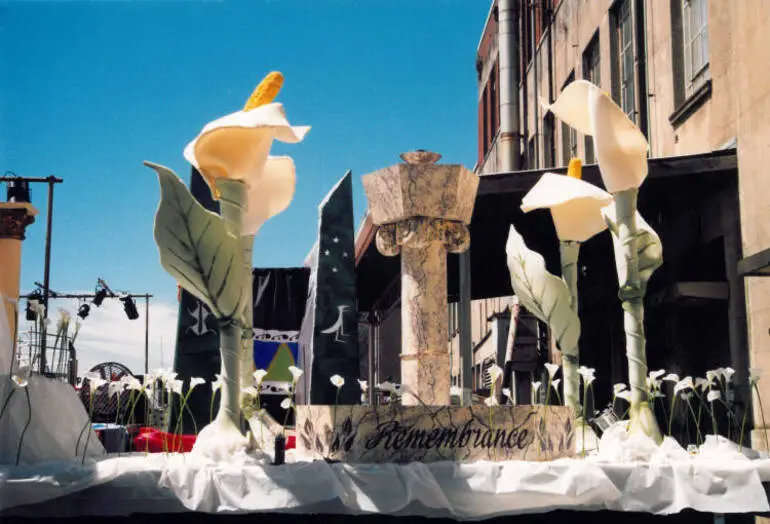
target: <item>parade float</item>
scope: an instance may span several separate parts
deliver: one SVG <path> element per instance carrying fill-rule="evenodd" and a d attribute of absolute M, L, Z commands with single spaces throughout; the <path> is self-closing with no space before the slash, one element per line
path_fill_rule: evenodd
<path fill-rule="evenodd" d="M 218 397 L 218 410 L 185 453 L 173 438 L 162 453 L 107 454 L 92 437 L 85 411 L 72 408 L 69 396 L 43 377 L 30 377 L 10 359 L 9 372 L 0 377 L 0 431 L 4 451 L 0 465 L 0 516 L 72 517 L 199 512 L 223 514 L 258 512 L 418 515 L 468 520 L 563 509 L 629 511 L 665 515 L 690 509 L 711 514 L 770 512 L 763 483 L 770 481 L 770 459 L 717 434 L 717 406 L 729 388 L 733 370 L 722 367 L 699 379 L 647 370 L 644 331 L 645 285 L 663 258 L 660 239 L 636 210 L 636 198 L 647 172 L 647 141 L 605 93 L 583 80 L 569 85 L 549 108 L 558 119 L 593 138 L 606 191 L 581 180 L 579 162 L 572 162 L 569 176 L 546 174 L 522 202 L 522 210 L 550 209 L 560 241 L 562 275 L 553 275 L 512 225 L 505 249 L 513 288 L 522 306 L 548 324 L 563 355 L 563 368 L 549 363 L 547 376 L 545 404 L 514 405 L 497 366 L 490 368 L 491 393 L 481 405 L 450 406 L 449 358 L 447 350 L 446 253 L 466 251 L 478 178 L 462 166 L 438 164 L 438 155 L 420 150 L 402 155 L 403 162 L 363 177 L 379 252 L 401 257 L 402 339 L 400 383 L 368 384 L 359 377 L 332 374 L 327 379 L 339 394 L 343 387 L 387 391 L 392 401 L 386 405 L 302 404 L 294 393 L 305 371 L 294 365 L 282 408 L 295 414 L 296 449 L 286 451 L 278 446 L 288 427 L 264 415 L 260 394 L 266 371 L 252 368 L 251 255 L 258 229 L 267 219 L 286 209 L 294 194 L 295 174 L 291 158 L 269 156 L 272 140 L 299 143 L 310 128 L 290 126 L 281 104 L 274 102 L 283 78 L 274 72 L 258 87 L 244 108 L 207 125 L 185 150 L 185 157 L 204 177 L 222 212 L 213 214 L 198 203 L 178 176 L 160 164 L 146 163 L 158 176 L 162 193 L 154 229 L 162 266 L 214 314 L 219 328 L 222 368 L 215 382 L 192 378 L 182 382 L 172 370 L 158 370 L 141 381 L 128 377 L 110 386 L 88 375 L 91 390 L 131 391 L 130 400 L 159 387 L 182 412 L 193 388 L 210 388 L 212 413 Z M 576 264 L 581 244 L 600 234 L 612 234 L 620 300 L 624 313 L 629 383 L 615 385 L 614 398 L 627 404 L 627 414 L 600 427 L 590 423 L 585 406 L 595 378 L 594 371 L 580 364 Z M 655 420 L 655 406 L 664 402 L 693 413 L 698 400 L 694 445 L 681 445 Z M 746 418 L 728 424 L 728 436 L 743 443 Z M 1 342 L 10 349 L 12 329 L 0 323 Z M 65 407 L 78 416 L 52 418 Z M 55 422 L 60 429 L 55 433 L 45 428 Z M 753 386 L 761 372 L 751 370 Z M 662 384 L 673 385 L 667 398 Z"/>

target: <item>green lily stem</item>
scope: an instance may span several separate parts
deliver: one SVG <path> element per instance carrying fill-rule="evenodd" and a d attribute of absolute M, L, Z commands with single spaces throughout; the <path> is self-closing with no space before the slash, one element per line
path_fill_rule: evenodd
<path fill-rule="evenodd" d="M 770 443 L 768 443 L 767 427 L 766 425 L 760 392 L 756 382 L 754 382 L 753 387 L 756 392 L 762 420 L 763 431 L 765 439 L 766 452 L 770 453 Z"/>
<path fill-rule="evenodd" d="M 672 396 L 670 407 L 670 415 L 668 425 L 668 436 L 672 436 L 672 427 L 674 416 L 674 411 L 677 395 L 675 392 Z"/>
<path fill-rule="evenodd" d="M 19 464 L 25 435 L 31 423 L 32 415 L 32 409 L 30 396 L 28 388 L 25 388 L 25 393 L 27 402 L 28 410 L 28 418 L 20 436 L 16 459 L 16 463 L 17 467 Z"/>
<path fill-rule="evenodd" d="M 11 390 L 9 394 L 6 398 L 4 402 L 3 406 L 0 410 L 0 422 L 12 398 L 16 391 L 16 386 L 14 383 Z"/>
<path fill-rule="evenodd" d="M 702 436 L 699 425 L 699 418 L 697 418 L 693 407 L 689 399 L 687 398 L 686 403 L 693 418 L 696 424 L 696 443 L 699 447 L 702 442 Z"/>
<path fill-rule="evenodd" d="M 645 345 L 644 322 L 644 291 L 640 276 L 637 237 L 638 233 L 636 220 L 638 187 L 614 193 L 617 224 L 618 238 L 620 242 L 625 262 L 625 274 L 619 274 L 620 289 L 619 295 L 624 313 L 624 326 L 626 337 L 626 349 L 631 397 L 629 432 L 640 431 L 660 443 L 662 439 L 657 423 L 649 405 L 646 381 L 648 371 Z"/>
<path fill-rule="evenodd" d="M 564 386 L 564 404 L 573 408 L 575 413 L 580 413 L 581 409 L 580 398 L 580 378 L 578 373 L 579 363 L 579 347 L 576 343 L 574 348 L 562 348 L 562 370 Z M 562 277 L 570 292 L 571 308 L 577 315 L 578 309 L 578 289 L 577 285 L 578 275 L 578 263 L 580 243 L 572 241 L 560 241 L 560 257 Z"/>

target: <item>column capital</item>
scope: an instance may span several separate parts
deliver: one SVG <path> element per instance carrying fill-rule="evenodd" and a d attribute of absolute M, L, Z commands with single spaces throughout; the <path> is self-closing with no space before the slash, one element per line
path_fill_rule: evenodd
<path fill-rule="evenodd" d="M 34 222 L 37 211 L 31 204 L 25 203 L 0 203 L 0 239 L 9 239 L 24 240 L 26 227 Z"/>
<path fill-rule="evenodd" d="M 417 249 L 424 248 L 431 244 L 438 243 L 443 244 L 450 253 L 462 253 L 468 249 L 470 242 L 470 234 L 467 226 L 461 222 L 439 218 L 413 217 L 394 224 L 386 224 L 379 227 L 376 236 L 376 244 L 379 251 L 386 256 L 394 256 L 399 254 L 402 247 Z"/>

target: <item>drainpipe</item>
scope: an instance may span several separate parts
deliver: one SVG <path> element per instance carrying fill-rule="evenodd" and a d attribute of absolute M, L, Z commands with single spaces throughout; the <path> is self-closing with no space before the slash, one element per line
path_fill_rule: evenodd
<path fill-rule="evenodd" d="M 519 36 L 518 29 L 519 21 L 518 0 L 498 0 L 498 28 L 499 56 L 498 60 L 500 75 L 499 89 L 500 101 L 500 132 L 498 146 L 500 166 L 499 171 L 506 172 L 520 170 L 520 165 L 519 100 L 519 87 L 520 75 Z"/>
<path fill-rule="evenodd" d="M 537 168 L 538 160 L 538 154 L 540 138 L 539 131 L 539 98 L 538 93 L 539 89 L 538 82 L 538 76 L 537 41 L 536 37 L 537 33 L 534 1 L 530 0 L 530 17 L 532 30 L 531 41 L 531 49 L 533 80 L 533 97 L 534 145 L 534 158 L 529 158 L 529 149 L 527 146 L 527 169 L 533 169 Z"/>
<path fill-rule="evenodd" d="M 553 36 L 553 11 L 550 7 L 546 13 L 547 19 L 548 41 L 548 54 L 547 58 L 548 74 L 548 102 L 551 103 L 554 101 L 554 94 L 553 77 L 554 79 L 553 66 L 554 45 Z M 555 132 L 555 121 L 551 114 L 551 128 L 549 129 L 550 135 L 549 153 L 551 161 L 551 165 L 543 167 L 553 167 L 556 163 Z"/>

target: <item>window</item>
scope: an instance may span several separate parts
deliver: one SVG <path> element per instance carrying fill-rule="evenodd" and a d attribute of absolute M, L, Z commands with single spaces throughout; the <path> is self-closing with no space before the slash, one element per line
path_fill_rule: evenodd
<path fill-rule="evenodd" d="M 708 62 L 707 0 L 682 0 L 682 10 L 683 42 L 685 93 L 688 97 L 704 83 L 707 78 Z"/>
<path fill-rule="evenodd" d="M 491 123 L 491 139 L 494 139 L 499 129 L 499 100 L 497 84 L 498 82 L 498 66 L 496 63 L 491 72 L 489 82 L 490 85 L 491 111 L 490 119 Z"/>
<path fill-rule="evenodd" d="M 708 23 L 707 0 L 671 0 L 672 49 L 674 101 L 675 111 L 668 119 L 675 128 L 701 107 L 711 95 L 711 81 L 709 69 L 708 38 Z"/>
<path fill-rule="evenodd" d="M 614 77 L 613 93 L 619 105 L 633 122 L 638 123 L 636 117 L 636 102 L 634 65 L 634 42 L 633 19 L 631 8 L 632 0 L 622 0 L 615 8 L 613 19 L 614 24 L 613 47 L 615 52 Z"/>
<path fill-rule="evenodd" d="M 528 145 L 527 162 L 527 169 L 536 169 L 539 167 L 538 163 L 538 159 L 536 143 L 535 137 L 532 137 L 529 141 Z"/>
<path fill-rule="evenodd" d="M 568 165 L 571 158 L 577 157 L 578 153 L 577 148 L 577 133 L 575 129 L 562 122 L 561 128 L 562 144 L 562 161 L 563 165 Z M 562 89 L 563 90 L 568 85 L 574 81 L 574 72 L 569 75 L 569 76 Z"/>
<path fill-rule="evenodd" d="M 583 57 L 583 78 L 594 84 L 601 87 L 600 62 L 600 57 L 599 36 L 598 30 L 586 48 Z M 590 164 L 595 163 L 595 159 L 592 136 L 585 136 L 585 155 L 586 163 Z"/>
<path fill-rule="evenodd" d="M 544 132 L 544 168 L 555 167 L 555 151 L 554 128 L 554 119 L 553 114 L 549 112 L 544 118 L 543 128 Z"/>

